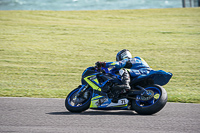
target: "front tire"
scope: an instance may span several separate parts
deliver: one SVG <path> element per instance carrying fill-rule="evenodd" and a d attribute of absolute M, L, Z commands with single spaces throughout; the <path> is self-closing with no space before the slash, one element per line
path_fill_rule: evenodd
<path fill-rule="evenodd" d="M 67 97 L 66 96 L 65 105 L 66 109 L 70 111 L 70 112 L 79 113 L 84 111 L 88 109 L 90 106 L 92 95 L 92 89 L 87 90 L 89 95 L 88 94 L 88 98 L 87 99 L 83 99 L 85 98 L 79 96 L 78 98 L 77 96 L 77 92 L 78 92 L 80 88 L 77 88 L 75 89 L 69 93 Z"/>
<path fill-rule="evenodd" d="M 145 87 L 146 90 L 150 90 L 154 92 L 154 97 L 147 101 L 137 100 L 137 99 L 132 101 L 132 109 L 136 111 L 138 114 L 145 115 L 150 115 L 154 114 L 158 112 L 166 105 L 167 101 L 167 94 L 166 90 L 162 87 L 158 85 L 152 85 Z"/>

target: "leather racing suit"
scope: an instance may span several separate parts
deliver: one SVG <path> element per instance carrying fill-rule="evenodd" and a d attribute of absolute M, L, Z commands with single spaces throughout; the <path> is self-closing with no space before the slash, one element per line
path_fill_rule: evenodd
<path fill-rule="evenodd" d="M 140 57 L 133 57 L 135 58 L 127 59 L 127 58 L 120 61 L 110 62 L 105 62 L 104 67 L 109 68 L 114 68 L 111 70 L 118 71 L 121 77 L 122 77 L 121 80 L 123 84 L 121 85 L 117 85 L 112 88 L 113 89 L 115 93 L 114 94 L 113 102 L 117 102 L 118 100 L 118 96 L 122 93 L 126 93 L 126 91 L 131 89 L 130 84 L 130 75 L 133 79 L 134 78 L 143 74 L 147 74 L 152 70 L 146 62 L 145 60 Z M 128 72 L 125 68 L 129 69 Z"/>

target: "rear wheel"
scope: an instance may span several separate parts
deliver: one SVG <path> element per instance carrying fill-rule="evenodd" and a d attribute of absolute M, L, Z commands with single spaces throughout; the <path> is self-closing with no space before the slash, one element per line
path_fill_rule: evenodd
<path fill-rule="evenodd" d="M 70 112 L 74 112 L 79 113 L 84 111 L 88 109 L 90 106 L 92 95 L 92 91 L 94 90 L 90 89 L 86 90 L 84 94 L 83 92 L 83 95 L 79 96 L 77 95 L 80 88 L 77 88 L 75 89 L 69 93 L 67 97 L 66 98 L 65 102 L 65 106 Z"/>
<path fill-rule="evenodd" d="M 166 90 L 162 87 L 158 85 L 151 85 L 146 87 L 145 88 L 145 89 L 153 94 L 152 98 L 150 99 L 146 98 L 146 99 L 145 98 L 141 98 L 141 95 L 138 95 L 135 100 L 132 101 L 132 109 L 136 111 L 138 114 L 145 115 L 150 115 L 156 113 L 162 109 L 165 105 L 167 102 L 167 94 Z M 143 100 L 141 99 L 145 99 L 145 100 Z"/>

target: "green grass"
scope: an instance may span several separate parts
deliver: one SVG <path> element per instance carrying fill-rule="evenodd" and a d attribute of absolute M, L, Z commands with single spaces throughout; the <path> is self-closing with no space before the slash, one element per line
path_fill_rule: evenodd
<path fill-rule="evenodd" d="M 13 97 L 42 97 L 65 98 L 68 93 L 80 84 L 81 75 L 84 69 L 90 66 L 93 66 L 96 61 L 114 61 L 117 52 L 122 49 L 129 49 L 134 56 L 139 56 L 145 59 L 152 68 L 156 70 L 160 69 L 171 72 L 174 74 L 170 82 L 164 86 L 168 93 L 168 101 L 175 102 L 185 102 L 200 103 L 200 19 L 200 8 L 181 8 L 179 9 L 156 9 L 134 10 L 91 11 L 0 11 L 0 96 Z"/>

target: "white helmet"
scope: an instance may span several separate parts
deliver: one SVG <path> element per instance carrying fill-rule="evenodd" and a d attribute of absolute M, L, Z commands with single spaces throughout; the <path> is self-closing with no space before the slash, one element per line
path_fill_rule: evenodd
<path fill-rule="evenodd" d="M 116 61 L 120 61 L 126 58 L 130 59 L 131 57 L 132 59 L 132 56 L 130 52 L 128 51 L 130 50 L 124 49 L 120 51 L 119 51 L 116 56 Z"/>

